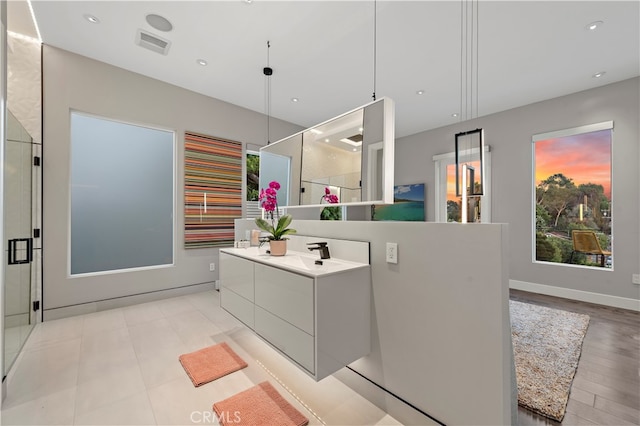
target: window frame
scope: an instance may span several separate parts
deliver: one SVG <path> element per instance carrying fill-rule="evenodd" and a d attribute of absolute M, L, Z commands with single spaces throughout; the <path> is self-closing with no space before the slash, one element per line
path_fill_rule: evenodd
<path fill-rule="evenodd" d="M 531 151 L 532 155 L 531 198 L 531 258 L 533 264 L 553 265 L 577 268 L 583 268 L 610 271 L 614 271 L 614 259 L 613 216 L 613 208 L 614 204 L 613 195 L 613 144 L 614 122 L 611 120 L 607 121 L 547 132 L 532 135 Z M 610 235 L 611 243 L 611 266 L 605 268 L 587 265 L 559 262 L 553 262 L 536 259 L 537 252 L 536 241 L 536 221 L 537 217 L 536 210 L 537 201 L 536 192 L 537 185 L 536 178 L 536 142 L 550 139 L 567 137 L 596 132 L 610 129 L 611 133 L 611 156 L 610 160 L 611 168 L 610 174 L 611 194 L 611 199 L 609 202 L 609 216 L 611 221 L 610 226 L 611 231 Z"/>
<path fill-rule="evenodd" d="M 456 153 L 454 151 L 446 153 L 432 156 L 434 162 L 435 170 L 435 178 L 434 193 L 435 201 L 434 205 L 435 209 L 435 222 L 447 222 L 447 166 L 451 165 L 455 166 Z M 483 158 L 485 179 L 484 184 L 484 194 L 481 198 L 481 208 L 482 214 L 480 223 L 491 223 L 492 219 L 491 212 L 491 146 L 484 144 Z M 464 155 L 479 155 L 479 148 L 471 148 L 473 149 L 460 151 Z"/>

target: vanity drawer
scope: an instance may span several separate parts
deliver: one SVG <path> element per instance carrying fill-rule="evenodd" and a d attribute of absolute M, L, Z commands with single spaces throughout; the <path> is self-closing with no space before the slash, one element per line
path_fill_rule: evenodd
<path fill-rule="evenodd" d="M 220 290 L 221 302 L 221 306 L 230 313 L 250 328 L 254 329 L 254 303 L 240 296 L 228 288 L 222 287 Z"/>
<path fill-rule="evenodd" d="M 314 279 L 260 264 L 255 264 L 255 303 L 280 318 L 302 330 L 310 335 L 314 336 Z"/>
<path fill-rule="evenodd" d="M 255 322 L 256 326 L 255 331 L 266 340 L 295 361 L 311 373 L 315 374 L 314 353 L 314 338 L 310 335 L 266 311 L 258 306 L 255 306 Z"/>
<path fill-rule="evenodd" d="M 250 301 L 254 301 L 254 262 L 220 252 L 220 286 L 229 288 L 239 295 Z"/>

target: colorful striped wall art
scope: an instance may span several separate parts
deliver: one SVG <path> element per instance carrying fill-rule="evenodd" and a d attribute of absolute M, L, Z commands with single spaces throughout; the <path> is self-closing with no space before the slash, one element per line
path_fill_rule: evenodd
<path fill-rule="evenodd" d="M 185 151 L 184 183 L 185 187 L 185 248 L 227 247 L 234 245 L 234 219 L 242 217 L 242 143 L 221 139 L 185 131 L 184 143 Z"/>

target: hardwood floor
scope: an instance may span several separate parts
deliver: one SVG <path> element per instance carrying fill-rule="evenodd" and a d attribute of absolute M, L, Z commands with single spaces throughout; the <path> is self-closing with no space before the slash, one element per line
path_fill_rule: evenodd
<path fill-rule="evenodd" d="M 511 290 L 510 297 L 514 300 L 590 315 L 590 323 L 583 343 L 582 352 L 572 386 L 565 417 L 561 423 L 551 420 L 520 407 L 518 408 L 519 425 L 640 425 L 640 313 L 627 310 L 515 290 Z"/>

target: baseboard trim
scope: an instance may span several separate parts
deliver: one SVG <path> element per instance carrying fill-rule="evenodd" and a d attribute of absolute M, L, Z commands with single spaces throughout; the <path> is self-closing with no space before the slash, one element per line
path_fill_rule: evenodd
<path fill-rule="evenodd" d="M 640 312 L 640 300 L 584 291 L 559 287 L 527 282 L 516 280 L 510 280 L 510 288 L 530 292 L 565 298 L 586 302 L 614 307 Z"/>
<path fill-rule="evenodd" d="M 209 282 L 168 289 L 108 299 L 80 304 L 48 309 L 43 311 L 44 321 L 52 320 L 75 316 L 111 309 L 124 307 L 169 298 L 210 290 L 215 290 L 215 282 Z"/>

